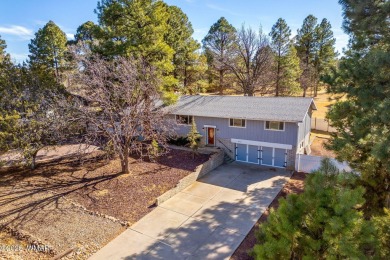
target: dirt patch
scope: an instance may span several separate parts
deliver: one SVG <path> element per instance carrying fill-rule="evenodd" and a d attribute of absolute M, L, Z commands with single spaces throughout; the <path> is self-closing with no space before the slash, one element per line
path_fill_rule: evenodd
<path fill-rule="evenodd" d="M 70 144 L 68 145 L 64 145 L 48 146 L 40 150 L 37 155 L 36 162 L 39 163 L 55 160 L 61 159 L 65 157 L 69 157 L 74 156 L 78 154 L 86 154 L 94 152 L 98 150 L 98 147 L 90 145 L 80 144 Z M 20 152 L 16 150 L 0 154 L 0 160 L 5 164 L 3 165 L 8 167 L 13 166 L 20 164 L 24 162 L 24 160 Z"/>
<path fill-rule="evenodd" d="M 101 152 L 97 151 L 82 157 L 78 156 L 55 160 L 41 164 L 34 171 L 18 168 L 0 169 L 0 224 L 11 227 L 34 238 L 53 249 L 58 254 L 75 247 L 79 248 L 70 258 L 85 259 L 122 232 L 126 228 L 120 223 L 127 222 L 131 224 L 138 220 L 153 209 L 153 204 L 157 197 L 173 187 L 184 177 L 190 173 L 200 164 L 208 160 L 209 155 L 200 155 L 193 159 L 190 152 L 171 150 L 168 154 L 162 157 L 156 162 L 144 162 L 131 158 L 130 174 L 124 175 L 119 174 L 120 162 L 116 159 L 108 161 L 104 159 Z M 33 255 L 26 259 L 36 259 Z"/>
<path fill-rule="evenodd" d="M 311 145 L 311 153 L 310 155 L 316 156 L 320 156 L 334 158 L 336 156 L 334 152 L 330 150 L 327 150 L 324 145 L 329 143 L 329 139 L 316 136 L 313 141 Z"/>
<path fill-rule="evenodd" d="M 269 208 L 274 208 L 274 209 L 278 208 L 279 204 L 279 199 L 283 197 L 284 199 L 289 193 L 294 193 L 298 194 L 303 192 L 304 186 L 304 180 L 307 174 L 303 173 L 296 173 L 295 171 L 288 183 L 284 186 L 282 190 L 276 197 L 251 230 L 248 234 L 234 253 L 230 259 L 233 260 L 250 260 L 255 259 L 248 254 L 249 253 L 257 242 L 255 234 L 259 230 L 259 225 L 267 220 L 269 213 Z"/>

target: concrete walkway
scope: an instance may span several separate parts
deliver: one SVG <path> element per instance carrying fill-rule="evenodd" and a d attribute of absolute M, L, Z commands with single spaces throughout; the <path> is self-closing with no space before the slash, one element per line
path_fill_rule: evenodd
<path fill-rule="evenodd" d="M 274 170 L 235 163 L 226 165 L 222 165 L 161 205 L 156 208 L 108 244 L 89 259 L 203 259 L 227 259 L 231 256 L 253 226 L 292 174 L 284 170 Z"/>

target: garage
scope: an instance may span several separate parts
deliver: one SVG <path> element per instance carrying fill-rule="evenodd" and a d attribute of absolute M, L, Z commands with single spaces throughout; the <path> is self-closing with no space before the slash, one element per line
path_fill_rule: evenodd
<path fill-rule="evenodd" d="M 287 167 L 287 151 L 293 148 L 291 145 L 273 143 L 259 142 L 247 140 L 232 139 L 232 142 L 235 143 L 235 157 L 236 161 L 249 163 L 283 168 Z"/>

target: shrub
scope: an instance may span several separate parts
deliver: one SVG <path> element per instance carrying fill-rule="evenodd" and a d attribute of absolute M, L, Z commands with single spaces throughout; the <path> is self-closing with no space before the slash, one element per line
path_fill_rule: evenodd
<path fill-rule="evenodd" d="M 356 184 L 358 176 L 350 173 L 340 172 L 332 164 L 329 159 L 325 159 L 318 171 L 308 176 L 305 182 L 305 190 L 301 195 L 291 194 L 285 199 L 280 199 L 280 206 L 276 211 L 272 210 L 266 223 L 262 224 L 257 235 L 259 244 L 255 246 L 252 252 L 256 259 L 339 259 L 350 258 L 361 259 L 374 254 L 376 242 L 375 230 L 371 222 L 364 219 L 363 214 L 360 208 L 364 201 L 364 189 Z"/>
<path fill-rule="evenodd" d="M 187 146 L 189 143 L 189 141 L 187 137 L 172 137 L 174 138 L 170 138 L 168 141 L 169 144 L 180 146 Z"/>

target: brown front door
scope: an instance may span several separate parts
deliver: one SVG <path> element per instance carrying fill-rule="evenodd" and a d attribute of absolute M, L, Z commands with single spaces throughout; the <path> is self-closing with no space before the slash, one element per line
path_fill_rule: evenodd
<path fill-rule="evenodd" d="M 208 135 L 207 135 L 208 137 L 208 145 L 215 145 L 215 128 L 208 128 L 208 133 L 207 131 Z"/>

